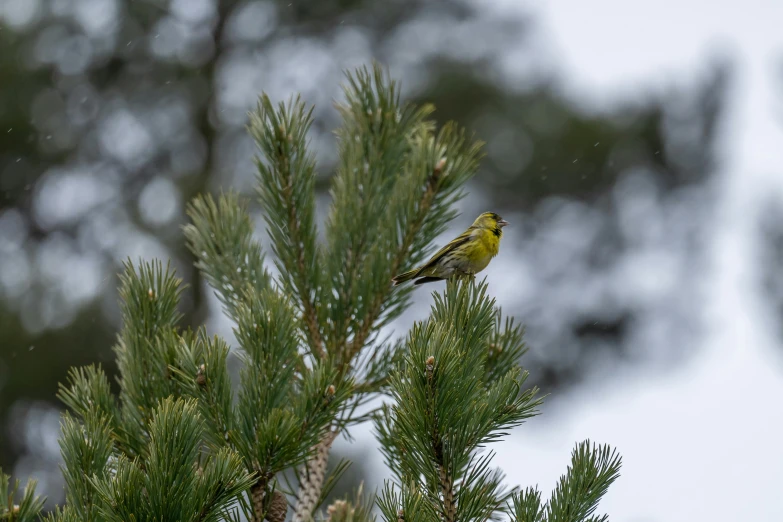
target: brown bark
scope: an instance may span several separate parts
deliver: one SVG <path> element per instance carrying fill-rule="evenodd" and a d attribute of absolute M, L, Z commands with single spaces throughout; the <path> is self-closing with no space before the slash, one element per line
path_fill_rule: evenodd
<path fill-rule="evenodd" d="M 265 481 L 260 481 L 250 488 L 250 495 L 253 511 L 253 522 L 263 522 L 264 518 L 263 506 L 264 502 L 266 485 Z"/>
<path fill-rule="evenodd" d="M 440 466 L 439 470 L 441 487 L 444 504 L 444 522 L 454 522 L 456 518 L 456 506 L 454 496 L 454 492 L 453 483 L 451 479 L 443 466 Z"/>

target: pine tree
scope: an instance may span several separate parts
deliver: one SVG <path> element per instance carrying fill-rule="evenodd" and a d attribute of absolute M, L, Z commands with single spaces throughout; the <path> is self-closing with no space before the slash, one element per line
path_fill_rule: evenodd
<path fill-rule="evenodd" d="M 454 204 L 478 166 L 481 146 L 451 122 L 439 129 L 429 117 L 433 108 L 401 103 L 398 90 L 377 65 L 348 74 L 344 102 L 337 105 L 344 123 L 337 133 L 340 157 L 332 188 L 333 200 L 321 242 L 315 222 L 315 160 L 306 143 L 312 113 L 298 97 L 276 106 L 263 94 L 248 127 L 258 146 L 258 194 L 280 277 L 268 274 L 246 205 L 236 194 L 202 195 L 190 202 L 184 235 L 198 267 L 233 323 L 237 351 L 243 362 L 238 383 L 232 383 L 227 364 L 230 348 L 224 339 L 180 327 L 177 309 L 183 284 L 161 261 L 125 263 L 120 288 L 123 322 L 114 350 L 118 361 L 119 396 L 114 396 L 105 372 L 94 366 L 72 370 L 58 395 L 69 411 L 63 417 L 60 441 L 67 503 L 46 518 L 50 521 L 207 521 L 248 519 L 257 522 L 308 521 L 317 516 L 332 521 L 369 521 L 376 497 L 359 490 L 354 498 L 335 501 L 322 512 L 319 508 L 349 463 L 341 462 L 326 474 L 331 444 L 354 425 L 373 419 L 388 464 L 396 477 L 376 500 L 385 520 L 487 520 L 505 512 L 518 521 L 604 520 L 592 515 L 599 499 L 617 475 L 620 461 L 610 449 L 581 444 L 550 501 L 542 506 L 537 490 L 505 490 L 501 471 L 490 471 L 491 453 L 480 457 L 480 449 L 537 412 L 537 391 L 521 389 L 527 374 L 515 365 L 524 351 L 521 328 L 502 318 L 483 281 L 451 281 L 437 297 L 429 321 L 417 324 L 406 339 L 396 342 L 379 335 L 410 304 L 412 286 L 391 288 L 391 277 L 423 261 L 432 250 L 432 242 L 455 216 Z M 0 505 L 0 520 L 31 520 L 44 504 L 30 485 L 15 508 L 15 488 Z M 378 411 L 367 411 L 367 403 L 387 392 L 393 401 Z"/>

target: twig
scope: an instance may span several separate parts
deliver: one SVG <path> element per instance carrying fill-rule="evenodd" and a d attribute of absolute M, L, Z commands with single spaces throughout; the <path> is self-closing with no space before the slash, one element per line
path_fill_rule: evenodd
<path fill-rule="evenodd" d="M 426 188 L 419 205 L 419 211 L 416 219 L 411 222 L 407 230 L 402 243 L 391 267 L 392 275 L 396 273 L 408 255 L 411 246 L 431 206 L 437 192 L 437 186 L 446 160 L 442 159 L 436 164 L 431 175 L 428 180 Z M 346 353 L 345 361 L 350 361 L 364 346 L 374 324 L 381 312 L 382 307 L 389 290 L 377 293 L 369 311 L 365 316 L 362 325 L 354 337 Z"/>
<path fill-rule="evenodd" d="M 312 513 L 316 506 L 322 490 L 326 472 L 330 448 L 338 434 L 336 430 L 329 430 L 319 444 L 315 446 L 315 456 L 301 468 L 300 472 L 303 477 L 293 517 L 292 522 L 312 522 Z"/>
<path fill-rule="evenodd" d="M 311 299 L 305 272 L 305 258 L 304 249 L 299 246 L 303 244 L 298 220 L 292 195 L 292 176 L 287 159 L 284 155 L 281 159 L 286 167 L 283 174 L 286 178 L 286 185 L 282 191 L 288 208 L 288 228 L 291 243 L 295 245 L 297 257 L 297 284 L 304 312 L 304 320 L 310 339 L 310 343 L 314 353 L 318 358 L 323 359 L 325 354 L 316 312 L 314 304 Z"/>
<path fill-rule="evenodd" d="M 451 478 L 448 474 L 444 466 L 440 465 L 439 468 L 440 484 L 444 505 L 444 522 L 454 522 L 456 518 L 456 504 L 454 498 L 454 493 L 453 482 Z"/>

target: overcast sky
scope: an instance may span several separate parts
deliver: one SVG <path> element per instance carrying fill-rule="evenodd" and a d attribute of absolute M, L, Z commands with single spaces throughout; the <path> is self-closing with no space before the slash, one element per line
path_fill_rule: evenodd
<path fill-rule="evenodd" d="M 688 78 L 713 56 L 728 55 L 738 73 L 730 93 L 729 115 L 721 138 L 726 161 L 718 178 L 719 196 L 712 244 L 707 327 L 699 355 L 682 368 L 663 377 L 638 370 L 587 396 L 582 393 L 569 400 L 570 414 L 557 415 L 556 421 L 520 429 L 518 439 L 503 444 L 499 457 L 502 462 L 520 462 L 516 469 L 505 466 L 510 482 L 525 484 L 537 477 L 543 489 L 550 489 L 566 464 L 568 452 L 575 440 L 588 438 L 617 445 L 624 458 L 623 476 L 613 487 L 601 507 L 616 521 L 783 521 L 783 505 L 778 496 L 783 487 L 783 411 L 775 397 L 783 397 L 783 350 L 773 333 L 781 329 L 760 301 L 756 271 L 758 256 L 757 213 L 763 198 L 783 192 L 783 136 L 779 109 L 783 98 L 778 79 L 783 68 L 783 1 L 684 1 L 628 2 L 617 0 L 554 0 L 537 11 L 561 58 L 568 84 L 597 101 L 640 88 Z"/>

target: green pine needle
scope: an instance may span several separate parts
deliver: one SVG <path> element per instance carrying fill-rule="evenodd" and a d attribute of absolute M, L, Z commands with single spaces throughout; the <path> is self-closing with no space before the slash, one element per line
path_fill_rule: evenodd
<path fill-rule="evenodd" d="M 251 112 L 249 130 L 262 155 L 256 162 L 258 173 L 258 192 L 284 288 L 295 300 L 301 311 L 303 329 L 307 335 L 312 353 L 320 358 L 324 356 L 322 337 L 320 326 L 323 315 L 316 310 L 315 303 L 320 302 L 322 255 L 316 245 L 315 208 L 315 162 L 313 154 L 307 148 L 307 133 L 312 123 L 312 108 L 307 109 L 300 98 L 292 98 L 288 104 L 281 103 L 275 108 L 267 96 L 262 94 L 255 112 Z"/>
<path fill-rule="evenodd" d="M 591 445 L 589 441 L 583 441 L 577 445 L 572 454 L 571 463 L 565 475 L 561 477 L 551 499 L 545 509 L 545 521 L 550 522 L 578 522 L 587 521 L 593 514 L 597 507 L 598 503 L 613 482 L 618 478 L 622 460 L 615 450 L 606 445 L 601 446 Z"/>
<path fill-rule="evenodd" d="M 178 340 L 177 327 L 181 315 L 177 310 L 183 286 L 168 263 L 164 271 L 161 261 L 142 262 L 136 267 L 129 260 L 121 277 L 120 295 L 122 300 L 123 325 L 118 344 L 115 348 L 119 373 L 121 412 L 117 436 L 121 439 L 124 450 L 130 455 L 139 455 L 146 443 L 146 425 L 153 409 L 157 406 L 160 399 L 179 392 L 168 367 L 175 361 Z"/>
<path fill-rule="evenodd" d="M 385 409 L 376 418 L 376 427 L 388 465 L 395 473 L 399 485 L 418 483 L 422 494 L 438 507 L 445 520 L 484 520 L 496 517 L 510 497 L 501 484 L 503 475 L 489 467 L 493 454 L 489 453 L 479 458 L 476 452 L 485 445 L 497 440 L 511 429 L 537 413 L 541 400 L 536 397 L 537 389 L 521 390 L 526 376 L 517 368 L 507 367 L 505 373 L 491 382 L 482 382 L 487 374 L 488 342 L 494 334 L 499 315 L 494 303 L 486 294 L 486 283 L 449 281 L 445 293 L 436 295 L 430 318 L 427 322 L 415 325 L 408 338 L 405 366 L 392 375 L 390 384 L 394 405 Z M 505 332 L 501 335 L 513 338 L 512 333 Z"/>
<path fill-rule="evenodd" d="M 69 369 L 68 375 L 69 387 L 60 383 L 57 397 L 76 414 L 83 419 L 92 411 L 96 410 L 109 418 L 113 418 L 116 413 L 116 405 L 108 379 L 100 366 L 91 365 L 86 367 Z"/>
<path fill-rule="evenodd" d="M 97 509 L 94 489 L 89 479 L 94 476 L 105 477 L 110 471 L 110 460 L 114 452 L 113 435 L 110 425 L 111 421 L 97 410 L 90 410 L 82 417 L 83 425 L 67 413 L 63 417 L 59 442 L 63 459 L 62 470 L 66 486 L 66 501 L 70 510 L 82 520 L 92 521 L 97 519 Z"/>
<path fill-rule="evenodd" d="M 515 522 L 542 522 L 544 515 L 544 511 L 541 502 L 541 494 L 537 489 L 528 487 L 525 491 L 514 494 L 512 511 Z"/>
<path fill-rule="evenodd" d="M 204 425 L 194 401 L 164 399 L 153 413 L 149 428 L 150 443 L 142 458 L 132 461 L 121 455 L 116 463 L 116 471 L 113 477 L 93 476 L 90 480 L 100 500 L 98 511 L 101 517 L 109 522 L 174 520 L 187 521 L 223 521 L 223 515 L 236 504 L 239 495 L 248 489 L 256 480 L 245 471 L 240 459 L 227 448 L 205 457 L 201 456 L 200 443 Z"/>
<path fill-rule="evenodd" d="M 253 236 L 252 224 L 246 210 L 234 193 L 222 194 L 216 202 L 210 195 L 196 197 L 187 207 L 187 213 L 192 222 L 183 228 L 188 248 L 197 260 L 196 266 L 215 290 L 226 311 L 232 318 L 236 320 L 236 311 L 248 288 L 258 292 L 268 288 L 270 284 L 270 277 L 264 266 L 264 259 L 260 246 Z"/>
<path fill-rule="evenodd" d="M 177 363 L 169 368 L 185 395 L 196 398 L 200 413 L 205 422 L 206 429 L 205 434 L 206 441 L 215 450 L 227 445 L 234 447 L 235 441 L 236 413 L 233 401 L 232 385 L 227 366 L 229 348 L 225 341 L 216 336 L 211 339 L 203 328 L 196 335 L 188 339 L 184 337 L 178 345 Z"/>
<path fill-rule="evenodd" d="M 46 498 L 35 495 L 35 490 L 38 481 L 29 480 L 20 497 L 19 491 L 20 481 L 16 480 L 11 484 L 9 475 L 4 474 L 0 468 L 0 520 L 11 522 L 32 522 L 38 520 Z"/>

